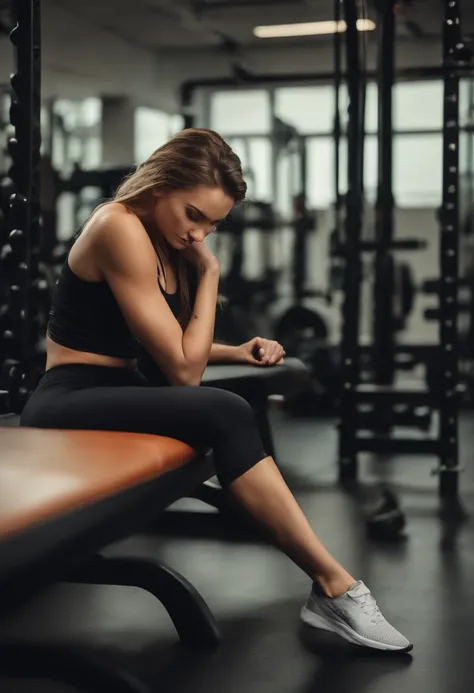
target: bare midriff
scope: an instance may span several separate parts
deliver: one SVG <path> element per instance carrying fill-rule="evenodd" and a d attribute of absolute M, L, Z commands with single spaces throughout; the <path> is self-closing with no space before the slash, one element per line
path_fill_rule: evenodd
<path fill-rule="evenodd" d="M 125 359 L 75 350 L 56 343 L 47 335 L 47 352 L 46 371 L 54 367 L 62 365 L 79 364 L 84 364 L 120 368 L 124 368 L 134 370 L 137 366 L 137 359 Z"/>

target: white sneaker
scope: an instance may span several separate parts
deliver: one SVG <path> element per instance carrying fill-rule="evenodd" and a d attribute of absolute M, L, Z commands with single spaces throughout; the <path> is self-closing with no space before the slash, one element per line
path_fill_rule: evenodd
<path fill-rule="evenodd" d="M 362 581 L 358 581 L 344 594 L 336 599 L 317 595 L 317 589 L 314 587 L 306 604 L 301 611 L 301 619 L 307 624 L 313 627 L 334 632 L 353 644 L 381 650 L 408 652 L 412 650 L 413 646 L 404 636 L 388 623 L 380 611 L 370 591 Z"/>

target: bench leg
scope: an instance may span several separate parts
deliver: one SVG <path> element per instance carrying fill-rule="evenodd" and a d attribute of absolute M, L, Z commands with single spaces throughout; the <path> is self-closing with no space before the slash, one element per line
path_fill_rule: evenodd
<path fill-rule="evenodd" d="M 108 690 L 117 693 L 151 693 L 151 689 L 119 664 L 102 653 L 93 653 L 71 645 L 43 644 L 20 642 L 0 643 L 0 676 L 18 679 L 46 679 L 66 684 L 90 693 L 103 693 Z"/>
<path fill-rule="evenodd" d="M 124 557 L 106 557 L 98 554 L 87 564 L 68 577 L 66 581 L 75 583 L 132 586 L 141 588 L 151 593 L 163 604 L 175 626 L 181 641 L 186 644 L 197 646 L 217 646 L 221 639 L 215 618 L 204 599 L 191 583 L 175 570 L 150 558 Z"/>
<path fill-rule="evenodd" d="M 220 485 L 211 480 L 209 480 L 197 487 L 193 492 L 191 497 L 199 500 L 214 508 L 224 512 L 228 509 L 228 498 Z"/>

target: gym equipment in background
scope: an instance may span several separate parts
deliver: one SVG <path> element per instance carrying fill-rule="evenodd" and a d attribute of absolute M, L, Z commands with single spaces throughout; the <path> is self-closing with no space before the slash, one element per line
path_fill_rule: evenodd
<path fill-rule="evenodd" d="M 308 368 L 311 375 L 307 388 L 285 402 L 286 410 L 295 415 L 331 415 L 334 411 L 334 394 L 338 387 L 333 380 L 337 378 L 337 364 L 333 362 L 334 351 L 329 348 L 330 327 L 326 308 L 331 302 L 331 294 L 322 288 L 311 288 L 308 261 L 311 239 L 318 230 L 317 214 L 307 206 L 307 151 L 305 138 L 292 126 L 275 117 L 273 132 L 273 141 L 275 177 L 274 183 L 276 191 L 286 190 L 286 195 L 279 195 L 278 204 L 281 214 L 287 217 L 282 223 L 292 245 L 288 257 L 285 252 L 285 270 L 289 270 L 288 281 L 281 288 L 278 304 L 272 308 L 273 317 L 272 334 L 284 347 L 288 355 L 300 359 Z M 319 277 L 319 286 L 324 287 L 325 277 Z"/>
<path fill-rule="evenodd" d="M 219 290 L 224 299 L 224 304 L 216 315 L 216 335 L 219 340 L 231 343 L 247 341 L 259 333 L 269 334 L 268 307 L 276 300 L 279 271 L 271 267 L 268 256 L 264 253 L 264 261 L 260 277 L 256 279 L 246 277 L 244 269 L 245 257 L 245 234 L 251 231 L 258 234 L 261 241 L 265 242 L 265 236 L 274 234 L 281 225 L 273 208 L 269 203 L 256 200 L 251 200 L 234 208 L 225 220 L 219 225 L 218 236 L 219 247 L 215 253 L 220 257 L 220 247 L 226 242 L 228 253 L 228 262 L 222 263 L 229 266 L 222 273 Z"/>
<path fill-rule="evenodd" d="M 360 100 L 358 90 L 359 69 L 355 8 L 351 0 L 344 0 L 347 28 L 348 71 L 351 112 L 349 123 L 349 191 L 347 197 L 346 234 L 344 241 L 347 261 L 344 266 L 345 282 L 344 324 L 341 361 L 343 372 L 341 395 L 339 470 L 341 481 L 352 484 L 357 478 L 358 452 L 432 455 L 438 458 L 439 492 L 444 518 L 459 522 L 465 515 L 459 498 L 458 413 L 460 400 L 458 369 L 458 312 L 459 172 L 459 64 L 468 58 L 460 33 L 460 9 L 458 0 L 446 0 L 443 37 L 444 118 L 443 139 L 443 200 L 441 216 L 440 339 L 437 355 L 439 362 L 437 398 L 427 388 L 411 386 L 399 387 L 393 384 L 397 350 L 392 325 L 393 315 L 389 301 L 392 292 L 394 263 L 390 253 L 393 244 L 391 215 L 393 207 L 391 183 L 391 150 L 386 141 L 391 139 L 390 91 L 393 79 L 395 15 L 395 3 L 391 0 L 380 9 L 378 28 L 381 35 L 379 62 L 380 133 L 384 140 L 379 147 L 380 165 L 378 207 L 382 222 L 377 230 L 376 239 L 378 254 L 376 275 L 377 297 L 373 351 L 375 371 L 373 383 L 361 383 L 360 348 L 358 335 L 361 239 L 360 234 L 360 202 L 359 137 Z M 421 439 L 413 437 L 399 437 L 392 434 L 392 422 L 387 414 L 396 403 L 438 408 L 439 428 L 436 436 Z M 370 429 L 361 423 L 358 414 L 359 406 L 365 403 L 379 412 L 375 426 Z"/>
<path fill-rule="evenodd" d="M 7 232 L 2 240 L 3 272 L 7 286 L 7 301 L 1 316 L 2 353 L 1 357 L 2 385 L 8 394 L 7 409 L 20 414 L 32 389 L 36 386 L 38 375 L 38 344 L 45 317 L 36 313 L 38 294 L 41 290 L 39 267 L 40 223 L 39 186 L 39 168 L 41 139 L 40 118 L 41 101 L 40 97 L 41 75 L 39 5 L 38 1 L 19 5 L 18 23 L 9 36 L 16 49 L 16 70 L 10 79 L 13 96 L 10 109 L 10 119 L 14 129 L 14 136 L 8 140 L 8 149 L 12 164 L 8 172 L 8 181 L 6 187 L 8 191 Z"/>
<path fill-rule="evenodd" d="M 337 350 L 330 346 L 329 325 L 323 311 L 318 309 L 315 299 L 330 305 L 331 297 L 329 292 L 307 288 L 307 276 L 308 240 L 316 225 L 315 215 L 306 207 L 305 176 L 303 178 L 303 191 L 294 197 L 293 243 L 292 272 L 293 305 L 279 315 L 274 328 L 274 338 L 283 345 L 288 355 L 299 358 L 308 368 L 311 376 L 306 389 L 287 399 L 285 403 L 287 411 L 294 415 L 312 416 L 316 415 L 333 416 L 336 410 L 336 397 L 339 390 L 339 367 Z"/>
<path fill-rule="evenodd" d="M 368 536 L 372 539 L 386 542 L 389 541 L 398 541 L 405 538 L 403 534 L 406 524 L 406 518 L 401 508 L 397 497 L 390 488 L 384 488 L 380 496 L 373 504 L 369 503 L 365 506 L 365 523 Z"/>

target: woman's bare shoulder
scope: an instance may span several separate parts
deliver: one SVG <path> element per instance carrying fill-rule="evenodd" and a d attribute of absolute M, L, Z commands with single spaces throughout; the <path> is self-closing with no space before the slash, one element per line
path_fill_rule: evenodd
<path fill-rule="evenodd" d="M 144 268 L 148 266 L 156 271 L 156 257 L 153 245 L 148 232 L 139 218 L 120 203 L 110 203 L 97 210 L 94 216 L 93 223 L 89 230 L 91 244 L 94 249 L 99 260 L 99 266 L 103 266 L 104 262 L 111 262 L 115 265 L 125 266 L 140 265 Z"/>
<path fill-rule="evenodd" d="M 111 224 L 117 224 L 130 226 L 133 228 L 145 228 L 137 216 L 121 203 L 112 201 L 101 205 L 95 209 L 84 226 L 83 233 L 95 233 L 99 232 Z"/>
<path fill-rule="evenodd" d="M 85 226 L 81 235 L 85 238 L 93 245 L 108 245 L 109 241 L 115 244 L 127 244 L 131 242 L 147 247 L 151 245 L 149 235 L 140 219 L 134 213 L 129 210 L 121 203 L 110 202 L 102 205 L 94 211 Z"/>
<path fill-rule="evenodd" d="M 156 260 L 153 245 L 147 232 L 139 218 L 120 203 L 111 202 L 100 206 L 93 212 L 71 250 L 72 258 L 76 263 L 81 273 L 87 271 L 79 265 L 86 263 L 88 275 L 92 266 L 95 279 L 103 279 L 103 264 L 111 261 L 115 264 L 126 266 L 137 262 L 144 266 L 156 267 Z"/>

